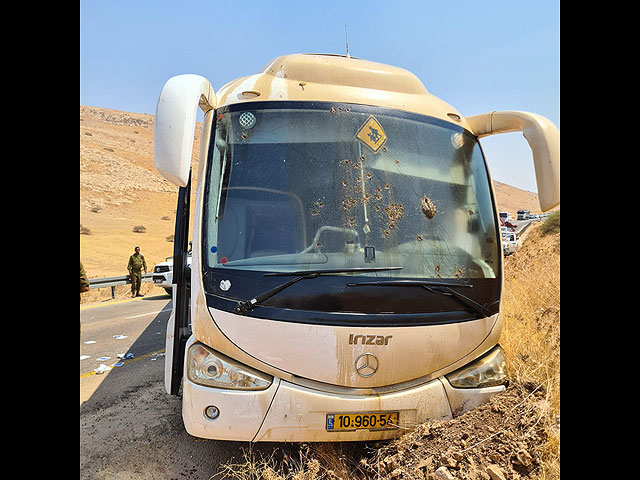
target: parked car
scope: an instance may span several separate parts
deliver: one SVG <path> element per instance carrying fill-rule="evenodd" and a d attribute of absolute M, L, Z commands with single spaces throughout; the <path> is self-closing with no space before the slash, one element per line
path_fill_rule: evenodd
<path fill-rule="evenodd" d="M 165 262 L 158 263 L 154 267 L 152 279 L 154 284 L 163 288 L 170 296 L 172 293 L 172 284 L 173 262 L 173 257 L 167 257 Z M 187 265 L 191 267 L 192 257 L 190 253 L 187 258 Z"/>
<path fill-rule="evenodd" d="M 502 242 L 503 246 L 503 251 L 505 256 L 509 255 L 515 252 L 518 246 L 518 238 L 515 232 L 510 232 L 503 236 Z"/>
<path fill-rule="evenodd" d="M 508 220 L 504 222 L 504 225 L 512 229 L 516 229 L 518 226 L 519 225 Z"/>

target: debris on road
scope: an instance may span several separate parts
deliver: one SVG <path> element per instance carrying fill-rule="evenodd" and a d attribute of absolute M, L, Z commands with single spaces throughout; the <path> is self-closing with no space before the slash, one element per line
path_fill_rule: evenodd
<path fill-rule="evenodd" d="M 94 371 L 98 374 L 102 374 L 107 371 L 111 370 L 111 367 L 108 366 L 104 364 L 100 364 L 99 367 L 95 368 Z"/>

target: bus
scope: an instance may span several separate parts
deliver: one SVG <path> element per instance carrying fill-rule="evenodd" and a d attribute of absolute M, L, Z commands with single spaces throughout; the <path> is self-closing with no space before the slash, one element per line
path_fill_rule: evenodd
<path fill-rule="evenodd" d="M 517 213 L 517 220 L 525 220 L 531 218 L 531 212 L 528 210 L 518 210 Z"/>
<path fill-rule="evenodd" d="M 496 111 L 465 117 L 453 107 L 430 93 L 416 76 L 405 69 L 342 55 L 290 54 L 272 60 L 258 73 L 233 80 L 216 91 L 202 75 L 188 74 L 171 77 L 163 87 L 157 105 L 154 130 L 154 162 L 159 173 L 179 187 L 176 212 L 172 309 L 166 332 L 165 383 L 166 393 L 182 396 L 182 418 L 187 433 L 200 438 L 256 442 L 366 441 L 392 438 L 424 421 L 450 419 L 479 405 L 506 388 L 505 360 L 499 341 L 502 326 L 503 256 L 495 194 L 479 138 L 505 132 L 522 131 L 532 150 L 542 211 L 559 205 L 559 131 L 547 118 L 522 111 Z M 203 114 L 197 181 L 192 185 L 191 161 L 198 108 Z M 186 263 L 190 235 L 193 244 L 191 265 Z"/>

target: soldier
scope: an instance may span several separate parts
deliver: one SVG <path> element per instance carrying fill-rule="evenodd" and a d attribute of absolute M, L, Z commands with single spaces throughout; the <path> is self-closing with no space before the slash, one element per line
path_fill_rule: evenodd
<path fill-rule="evenodd" d="M 90 284 L 86 274 L 85 270 L 81 261 L 80 262 L 80 293 L 87 292 L 90 288 Z M 80 336 L 81 334 L 81 321 L 80 323 Z"/>
<path fill-rule="evenodd" d="M 130 256 L 127 268 L 131 277 L 131 287 L 132 297 L 143 296 L 139 293 L 142 277 L 141 270 L 144 270 L 145 275 L 147 272 L 147 266 L 144 257 L 140 252 L 140 246 L 135 246 L 135 253 Z"/>
<path fill-rule="evenodd" d="M 90 285 L 85 270 L 81 261 L 80 262 L 80 293 L 84 292 L 89 291 Z"/>

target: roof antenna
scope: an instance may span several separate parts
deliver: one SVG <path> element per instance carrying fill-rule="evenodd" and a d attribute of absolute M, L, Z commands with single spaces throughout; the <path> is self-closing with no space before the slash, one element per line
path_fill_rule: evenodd
<path fill-rule="evenodd" d="M 347 30 L 347 26 L 345 23 L 345 33 L 346 51 L 346 57 L 349 58 L 350 58 L 348 46 Z"/>

